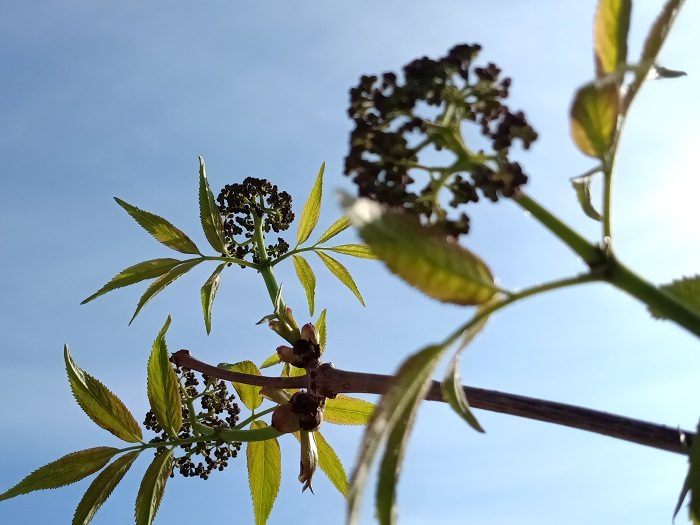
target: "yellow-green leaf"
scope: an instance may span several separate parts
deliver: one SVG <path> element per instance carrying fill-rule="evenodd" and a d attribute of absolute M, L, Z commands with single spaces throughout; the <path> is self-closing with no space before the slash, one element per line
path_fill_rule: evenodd
<path fill-rule="evenodd" d="M 152 351 L 149 358 L 147 370 L 147 392 L 151 408 L 159 424 L 171 437 L 176 438 L 182 425 L 182 415 L 181 400 L 177 377 L 169 359 L 170 358 L 165 339 L 165 335 L 172 319 L 169 316 L 153 344 Z"/>
<path fill-rule="evenodd" d="M 305 291 L 309 308 L 310 315 L 314 315 L 316 278 L 310 266 L 303 256 L 293 255 L 293 261 L 297 276 Z"/>
<path fill-rule="evenodd" d="M 122 200 L 115 197 L 115 201 L 133 217 L 136 222 L 140 225 L 161 243 L 176 251 L 187 254 L 201 254 L 195 243 L 188 236 L 165 219 L 153 213 L 147 212 L 129 204 Z"/>
<path fill-rule="evenodd" d="M 135 518 L 136 525 L 151 525 L 155 517 L 164 494 L 167 481 L 172 471 L 173 457 L 174 449 L 171 448 L 157 455 L 153 460 L 146 471 L 143 478 L 137 495 L 135 507 Z"/>
<path fill-rule="evenodd" d="M 255 519 L 255 525 L 264 525 L 267 521 L 280 488 L 281 478 L 281 454 L 279 445 L 276 439 L 251 442 L 247 443 L 247 459 L 249 482 Z M 262 428 L 267 426 L 264 422 L 254 421 L 251 425 L 251 429 Z"/>
<path fill-rule="evenodd" d="M 315 324 L 317 330 L 319 335 L 319 344 L 321 348 L 321 354 L 325 351 L 327 336 L 326 313 L 326 309 L 324 309 L 319 316 Z"/>
<path fill-rule="evenodd" d="M 669 295 L 682 304 L 700 314 L 700 276 L 696 276 L 675 280 L 669 284 L 663 285 L 659 288 L 664 292 Z M 664 313 L 650 308 L 650 312 L 654 317 L 663 319 L 668 317 Z"/>
<path fill-rule="evenodd" d="M 220 282 L 220 275 L 226 266 L 226 263 L 223 263 L 218 266 L 205 283 L 201 289 L 201 297 L 204 317 L 207 334 L 211 333 L 211 324 L 212 308 Z"/>
<path fill-rule="evenodd" d="M 579 89 L 575 96 L 571 111 L 571 134 L 575 144 L 584 154 L 601 159 L 607 154 L 615 139 L 619 110 L 619 89 L 615 82 L 608 80 L 590 83 Z"/>
<path fill-rule="evenodd" d="M 314 252 L 319 256 L 328 269 L 345 285 L 351 290 L 363 306 L 365 306 L 364 301 L 353 279 L 348 271 L 341 263 L 324 253 L 319 251 Z"/>
<path fill-rule="evenodd" d="M 576 192 L 578 201 L 581 208 L 587 216 L 596 221 L 601 221 L 602 218 L 593 205 L 591 201 L 591 193 L 590 191 L 592 175 L 588 174 L 583 176 L 572 178 L 571 182 Z"/>
<path fill-rule="evenodd" d="M 355 257 L 376 260 L 379 258 L 374 254 L 369 246 L 362 244 L 347 244 L 345 245 L 341 245 L 334 247 L 328 248 L 328 250 L 338 253 L 349 255 Z"/>
<path fill-rule="evenodd" d="M 139 300 L 137 307 L 129 323 L 130 325 L 144 306 L 156 295 L 203 260 L 204 259 L 195 259 L 182 262 L 154 281 L 146 290 Z"/>
<path fill-rule="evenodd" d="M 297 238 L 297 245 L 301 244 L 307 240 L 314 229 L 318 221 L 320 213 L 322 193 L 323 176 L 325 168 L 325 161 L 321 166 L 316 179 L 314 185 L 302 211 L 299 223 Z"/>
<path fill-rule="evenodd" d="M 270 356 L 260 365 L 260 369 L 264 369 L 277 364 L 281 362 L 277 353 L 275 353 Z"/>
<path fill-rule="evenodd" d="M 625 65 L 627 57 L 627 37 L 629 29 L 632 0 L 600 0 L 597 7 L 594 25 L 594 42 L 597 76 L 616 71 L 619 67 Z"/>
<path fill-rule="evenodd" d="M 139 455 L 141 451 L 137 450 L 126 454 L 118 458 L 101 472 L 93 481 L 83 496 L 77 507 L 72 521 L 72 525 L 87 525 L 93 518 L 102 505 L 108 498 L 130 468 L 134 461 Z"/>
<path fill-rule="evenodd" d="M 260 395 L 260 387 L 241 383 L 232 383 L 238 394 L 240 400 L 251 411 L 256 409 L 262 404 L 262 398 Z M 260 371 L 254 363 L 250 361 L 243 361 L 234 364 L 220 363 L 217 367 L 226 370 L 252 375 L 261 376 Z"/>
<path fill-rule="evenodd" d="M 127 286 L 149 279 L 159 277 L 181 263 L 179 260 L 170 258 L 162 258 L 142 262 L 127 268 L 118 274 L 94 294 L 82 301 L 81 304 L 85 304 L 100 296 L 118 288 Z"/>
<path fill-rule="evenodd" d="M 91 420 L 117 437 L 125 441 L 134 443 L 141 442 L 143 438 L 141 429 L 132 415 L 120 399 L 99 381 L 78 367 L 73 360 L 69 351 L 68 345 L 64 345 L 64 358 L 69 381 L 74 396 L 79 405 Z"/>
<path fill-rule="evenodd" d="M 340 394 L 335 399 L 327 399 L 324 414 L 324 421 L 335 424 L 348 425 L 364 425 L 368 423 L 375 408 L 374 404 L 367 401 Z"/>
<path fill-rule="evenodd" d="M 334 450 L 319 431 L 315 431 L 314 436 L 318 452 L 318 465 L 320 468 L 340 493 L 345 497 L 347 496 L 348 486 L 348 481 L 346 472 L 339 458 Z M 300 441 L 300 432 L 294 432 L 294 436 Z"/>
<path fill-rule="evenodd" d="M 228 254 L 225 241 L 223 222 L 219 210 L 207 179 L 204 160 L 200 155 L 199 160 L 200 165 L 199 174 L 199 196 L 200 218 L 204 233 L 209 243 L 213 249 L 222 254 Z"/>
<path fill-rule="evenodd" d="M 96 447 L 69 454 L 32 472 L 16 485 L 0 495 L 0 501 L 6 500 L 16 496 L 38 490 L 58 488 L 78 481 L 96 472 L 105 466 L 112 457 L 119 452 L 119 449 L 111 447 Z"/>
<path fill-rule="evenodd" d="M 429 296 L 444 302 L 466 305 L 480 304 L 488 300 L 499 290 L 488 267 L 481 259 L 457 243 L 448 241 L 442 232 L 421 225 L 416 218 L 387 208 L 368 199 L 363 198 L 355 201 L 348 213 L 353 224 L 376 255 L 384 262 L 389 269 L 408 283 Z"/>
<path fill-rule="evenodd" d="M 342 216 L 325 231 L 318 240 L 316 244 L 321 244 L 329 240 L 348 228 L 350 226 L 350 222 L 347 216 Z"/>

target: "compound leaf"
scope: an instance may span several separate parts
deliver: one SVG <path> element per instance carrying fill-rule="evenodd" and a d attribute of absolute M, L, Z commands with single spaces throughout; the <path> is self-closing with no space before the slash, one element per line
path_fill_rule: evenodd
<path fill-rule="evenodd" d="M 255 525 L 264 525 L 267 521 L 280 488 L 281 478 L 281 454 L 279 444 L 275 438 L 263 441 L 255 441 L 247 443 L 247 458 L 249 481 L 255 519 Z M 251 429 L 262 428 L 267 426 L 263 421 L 254 421 L 251 425 Z"/>

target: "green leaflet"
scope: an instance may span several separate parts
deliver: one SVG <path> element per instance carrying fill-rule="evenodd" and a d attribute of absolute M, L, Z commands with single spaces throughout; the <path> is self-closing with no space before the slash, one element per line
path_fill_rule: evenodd
<path fill-rule="evenodd" d="M 117 437 L 125 441 L 133 443 L 141 442 L 143 438 L 141 429 L 132 415 L 120 399 L 99 381 L 78 367 L 73 360 L 69 351 L 68 345 L 64 345 L 64 358 L 69 381 L 74 397 L 83 411 L 89 416 L 91 420 Z"/>
<path fill-rule="evenodd" d="M 127 268 L 118 274 L 94 294 L 82 301 L 81 304 L 85 304 L 106 293 L 121 287 L 125 287 L 137 283 L 141 281 L 158 277 L 167 272 L 182 262 L 178 260 L 170 258 L 162 258 L 142 262 Z"/>
<path fill-rule="evenodd" d="M 57 488 L 74 483 L 96 472 L 105 466 L 112 457 L 119 452 L 119 449 L 108 447 L 96 447 L 69 454 L 32 472 L 16 485 L 0 495 L 0 502 L 32 491 Z"/>
<path fill-rule="evenodd" d="M 392 444 L 396 444 L 400 448 L 389 452 L 396 455 L 394 477 L 399 466 L 402 453 L 401 450 L 405 442 L 403 435 L 408 433 L 413 411 L 423 398 L 429 386 L 429 380 L 439 360 L 447 348 L 441 345 L 431 345 L 411 356 L 401 365 L 392 388 L 382 397 L 370 420 L 360 447 L 360 454 L 353 473 L 348 494 L 348 509 L 347 524 L 354 524 L 358 522 L 361 497 L 368 479 L 370 468 L 381 445 L 386 439 L 390 439 Z M 388 462 L 382 470 L 385 476 L 391 476 Z M 380 483 L 384 489 L 388 486 L 386 479 L 382 478 Z M 385 506 L 388 501 L 384 493 L 380 503 Z M 378 509 L 378 514 L 383 514 L 384 510 Z"/>
<path fill-rule="evenodd" d="M 457 243 L 448 241 L 441 232 L 421 225 L 416 218 L 384 207 L 368 199 L 355 200 L 348 212 L 351 221 L 372 250 L 386 265 L 389 269 L 408 283 L 430 296 L 441 301 L 464 305 L 480 304 L 492 297 L 498 290 L 490 271 L 482 260 Z"/>
<path fill-rule="evenodd" d="M 264 369 L 277 364 L 281 362 L 277 353 L 275 353 L 270 356 L 260 365 L 260 369 Z"/>
<path fill-rule="evenodd" d="M 321 353 L 325 352 L 327 336 L 326 313 L 326 309 L 324 309 L 319 316 L 315 324 L 317 330 L 319 335 L 319 344 L 321 348 Z"/>
<path fill-rule="evenodd" d="M 279 445 L 276 439 L 248 442 L 246 452 L 247 458 L 249 482 L 256 525 L 264 525 L 267 521 L 280 488 L 281 478 L 281 454 Z M 262 428 L 267 426 L 264 422 L 254 421 L 251 425 L 251 429 Z"/>
<path fill-rule="evenodd" d="M 327 399 L 324 414 L 324 421 L 335 424 L 348 425 L 364 425 L 368 423 L 375 408 L 374 404 L 367 401 L 340 394 L 335 399 Z"/>
<path fill-rule="evenodd" d="M 223 222 L 217 205 L 206 176 L 206 172 L 204 160 L 200 155 L 199 160 L 200 165 L 199 172 L 199 196 L 200 218 L 203 230 L 208 241 L 211 247 L 219 253 L 228 254 L 225 241 Z"/>
<path fill-rule="evenodd" d="M 211 324 L 212 308 L 220 282 L 220 275 L 226 266 L 226 263 L 223 263 L 218 266 L 205 283 L 201 289 L 201 296 L 205 325 L 207 333 L 210 334 L 211 330 Z"/>
<path fill-rule="evenodd" d="M 668 0 L 650 29 L 645 40 L 638 67 L 635 71 L 635 80 L 629 87 L 625 96 L 623 107 L 626 112 L 639 89 L 647 78 L 651 69 L 656 63 L 659 52 L 669 33 L 674 21 L 685 0 Z"/>
<path fill-rule="evenodd" d="M 188 236 L 165 219 L 152 213 L 144 211 L 136 207 L 131 205 L 120 199 L 115 197 L 115 201 L 132 216 L 134 220 L 160 242 L 172 249 L 185 254 L 201 254 L 198 248 Z"/>
<path fill-rule="evenodd" d="M 694 311 L 700 313 L 700 274 L 696 276 L 675 280 L 671 283 L 660 287 L 661 290 Z M 655 317 L 661 319 L 667 318 L 663 313 L 650 308 L 649 311 Z"/>
<path fill-rule="evenodd" d="M 319 431 L 314 431 L 314 437 L 316 442 L 318 453 L 318 464 L 320 468 L 340 493 L 347 498 L 348 484 L 347 475 L 341 461 L 334 450 Z M 294 436 L 300 441 L 300 432 L 294 432 Z"/>
<path fill-rule="evenodd" d="M 319 256 L 328 269 L 346 286 L 353 292 L 363 306 L 365 306 L 364 301 L 353 279 L 348 271 L 341 263 L 324 253 L 319 251 L 314 252 Z"/>
<path fill-rule="evenodd" d="M 72 521 L 72 525 L 87 525 L 93 518 L 102 505 L 108 498 L 130 468 L 134 461 L 139 455 L 141 451 L 134 451 L 121 456 L 102 471 L 93 481 L 83 496 L 77 507 Z"/>
<path fill-rule="evenodd" d="M 298 246 L 307 240 L 314 229 L 318 221 L 320 213 L 323 181 L 323 176 L 325 169 L 325 161 L 321 166 L 316 179 L 314 185 L 302 211 L 298 227 L 297 242 Z"/>
<path fill-rule="evenodd" d="M 325 231 L 321 236 L 315 244 L 318 245 L 323 243 L 329 240 L 348 228 L 350 225 L 350 221 L 347 216 L 342 216 Z"/>
<path fill-rule="evenodd" d="M 297 276 L 305 291 L 309 308 L 310 315 L 314 315 L 316 278 L 310 266 L 303 256 L 295 255 L 293 257 L 293 261 Z"/>
<path fill-rule="evenodd" d="M 601 159 L 605 157 L 613 143 L 617 127 L 617 122 L 619 110 L 619 89 L 616 82 L 608 79 L 587 84 L 576 92 L 570 112 L 570 126 L 572 139 L 581 152 L 587 155 Z"/>
<path fill-rule="evenodd" d="M 592 204 L 590 191 L 591 181 L 594 174 L 591 175 L 586 175 L 579 177 L 572 178 L 571 182 L 576 192 L 579 204 L 586 215 L 592 219 L 600 222 L 602 218 Z"/>
<path fill-rule="evenodd" d="M 374 260 L 379 258 L 374 254 L 369 246 L 362 244 L 347 244 L 333 247 L 327 249 L 334 252 L 343 254 L 355 257 Z"/>
<path fill-rule="evenodd" d="M 596 72 L 598 77 L 616 70 L 620 67 L 625 65 L 627 57 L 627 37 L 629 29 L 632 0 L 600 0 L 597 7 L 594 25 L 594 43 L 596 64 Z"/>
<path fill-rule="evenodd" d="M 172 470 L 173 454 L 173 449 L 171 448 L 166 451 L 156 455 L 146 471 L 140 485 L 135 504 L 135 518 L 136 525 L 151 525 L 155 517 L 164 494 L 166 484 Z"/>
<path fill-rule="evenodd" d="M 165 339 L 165 335 L 172 319 L 169 315 L 164 325 L 154 342 L 147 366 L 147 390 L 150 406 L 159 424 L 169 436 L 176 438 L 182 425 L 182 415 L 181 400 L 177 376 L 170 362 L 170 358 Z"/>
<path fill-rule="evenodd" d="M 149 286 L 141 297 L 134 313 L 129 323 L 130 325 L 141 310 L 153 297 L 159 293 L 169 285 L 202 261 L 204 259 L 194 259 L 182 262 L 160 277 Z"/>
<path fill-rule="evenodd" d="M 232 383 L 241 401 L 249 410 L 253 411 L 261 405 L 262 399 L 259 392 L 261 387 L 257 386 L 240 383 Z M 217 367 L 222 369 L 252 375 L 262 375 L 256 365 L 250 361 L 243 361 L 234 364 L 220 363 Z"/>

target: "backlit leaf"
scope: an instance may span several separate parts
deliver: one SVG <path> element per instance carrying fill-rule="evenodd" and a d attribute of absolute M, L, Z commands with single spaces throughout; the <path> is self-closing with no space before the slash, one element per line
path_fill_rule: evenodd
<path fill-rule="evenodd" d="M 348 271 L 341 263 L 324 253 L 316 250 L 316 253 L 321 259 L 328 269 L 344 284 L 353 292 L 363 306 L 365 306 L 364 301 L 353 279 Z"/>
<path fill-rule="evenodd" d="M 240 400 L 251 411 L 256 409 L 262 404 L 262 398 L 260 395 L 260 387 L 241 383 L 233 383 L 234 387 L 238 394 Z M 260 376 L 261 374 L 256 365 L 250 361 L 243 361 L 235 364 L 221 363 L 217 367 L 226 370 L 253 375 Z"/>
<path fill-rule="evenodd" d="M 335 399 L 327 399 L 324 414 L 324 421 L 335 424 L 348 425 L 364 425 L 368 423 L 375 408 L 374 404 L 367 401 L 340 394 Z"/>
<path fill-rule="evenodd" d="M 314 435 L 318 453 L 318 465 L 320 468 L 340 493 L 345 497 L 347 496 L 348 484 L 347 475 L 341 461 L 334 450 L 325 439 L 320 432 L 316 431 Z M 300 432 L 294 432 L 295 437 L 300 441 Z"/>
<path fill-rule="evenodd" d="M 309 308 L 310 315 L 314 315 L 316 278 L 309 264 L 302 256 L 294 255 L 293 260 L 297 276 L 305 291 Z"/>
<path fill-rule="evenodd" d="M 368 199 L 361 198 L 355 201 L 348 213 L 349 217 L 371 249 L 386 265 L 389 269 L 408 283 L 429 296 L 444 302 L 466 305 L 480 304 L 486 301 L 498 291 L 489 269 L 481 259 L 456 242 L 449 242 L 440 231 L 422 226 L 416 218 L 384 207 Z"/>
<path fill-rule="evenodd" d="M 619 91 L 615 82 L 608 80 L 588 84 L 579 89 L 575 96 L 571 111 L 571 134 L 574 142 L 583 154 L 601 159 L 605 157 L 613 143 L 616 132 L 619 108 Z"/>
<path fill-rule="evenodd" d="M 584 175 L 586 176 L 572 178 L 571 182 L 576 192 L 579 204 L 586 215 L 596 221 L 601 221 L 602 218 L 592 204 L 591 199 L 591 193 L 590 191 L 592 175 Z"/>
<path fill-rule="evenodd" d="M 594 25 L 594 41 L 597 77 L 616 70 L 621 66 L 625 65 L 627 57 L 627 37 L 629 29 L 632 0 L 600 0 L 597 7 Z"/>
<path fill-rule="evenodd" d="M 77 507 L 73 518 L 72 525 L 87 525 L 93 518 L 102 505 L 107 499 L 129 469 L 141 451 L 133 451 L 118 458 L 101 472 L 93 481 L 83 496 Z"/>
<path fill-rule="evenodd" d="M 250 488 L 256 525 L 264 525 L 267 521 L 280 488 L 281 478 L 281 454 L 279 445 L 276 438 L 264 441 L 248 442 L 247 447 L 247 462 Z M 251 425 L 251 429 L 262 428 L 266 426 L 265 422 L 255 421 Z"/>
<path fill-rule="evenodd" d="M 141 310 L 153 297 L 159 293 L 169 285 L 202 261 L 204 259 L 194 259 L 182 262 L 160 277 L 149 286 L 141 297 L 134 313 L 129 323 L 130 325 Z"/>
<path fill-rule="evenodd" d="M 127 286 L 149 279 L 159 277 L 170 270 L 182 261 L 170 258 L 161 258 L 142 262 L 125 269 L 118 274 L 94 294 L 82 301 L 81 304 L 85 304 L 100 296 L 118 288 Z"/>
<path fill-rule="evenodd" d="M 319 335 L 319 344 L 321 348 L 321 354 L 325 351 L 327 336 L 326 313 L 326 309 L 324 309 L 319 316 L 315 324 L 317 330 Z"/>
<path fill-rule="evenodd" d="M 185 254 L 200 254 L 199 250 L 192 240 L 188 236 L 165 219 L 152 213 L 144 211 L 136 207 L 131 205 L 120 199 L 115 197 L 115 201 L 131 215 L 136 221 L 140 225 L 155 238 L 162 243 L 172 249 Z"/>
<path fill-rule="evenodd" d="M 223 222 L 217 205 L 208 181 L 206 175 L 205 163 L 201 155 L 199 158 L 200 165 L 199 174 L 199 196 L 200 218 L 204 233 L 211 247 L 219 253 L 224 254 L 228 254 L 225 241 Z"/>
<path fill-rule="evenodd" d="M 147 391 L 151 408 L 160 426 L 170 436 L 176 439 L 182 424 L 182 415 L 181 400 L 177 377 L 170 361 L 170 356 L 166 344 L 165 335 L 172 319 L 168 317 L 163 327 L 154 342 L 148 362 L 147 373 Z"/>
<path fill-rule="evenodd" d="M 96 472 L 105 466 L 112 457 L 119 452 L 119 449 L 108 447 L 96 447 L 69 454 L 32 472 L 16 485 L 0 495 L 0 501 L 6 500 L 16 496 L 38 490 L 58 488 L 78 481 Z"/>
<path fill-rule="evenodd" d="M 325 231 L 321 236 L 315 244 L 318 245 L 323 243 L 334 237 L 340 233 L 345 230 L 350 226 L 350 222 L 347 216 L 342 216 Z"/>
<path fill-rule="evenodd" d="M 68 345 L 64 346 L 64 358 L 70 385 L 75 398 L 82 410 L 89 416 L 91 420 L 117 437 L 125 441 L 134 443 L 142 441 L 143 437 L 142 432 L 137 422 L 121 400 L 99 381 L 78 367 L 73 360 L 69 351 Z"/>
<path fill-rule="evenodd" d="M 323 178 L 325 167 L 325 161 L 321 166 L 316 179 L 314 185 L 302 211 L 298 227 L 297 244 L 301 244 L 307 240 L 314 229 L 319 219 L 321 203 Z"/>
<path fill-rule="evenodd" d="M 660 289 L 689 308 L 700 314 L 700 276 L 697 275 L 692 277 L 688 277 L 678 280 L 674 280 L 672 283 L 660 286 Z M 661 312 L 650 309 L 651 314 L 657 318 L 668 318 Z"/>
<path fill-rule="evenodd" d="M 377 260 L 378 258 L 367 245 L 359 244 L 346 244 L 328 248 L 328 250 L 338 253 L 349 255 L 355 257 L 368 259 Z"/>
<path fill-rule="evenodd" d="M 201 289 L 201 296 L 205 325 L 207 333 L 208 335 L 211 331 L 211 324 L 212 308 L 218 289 L 220 282 L 220 276 L 227 263 L 223 263 L 218 266 L 205 283 Z"/>
<path fill-rule="evenodd" d="M 136 525 L 151 525 L 155 517 L 164 494 L 167 481 L 172 471 L 173 455 L 173 449 L 171 448 L 155 456 L 145 473 L 140 485 L 136 500 L 135 511 Z"/>
<path fill-rule="evenodd" d="M 260 365 L 260 369 L 264 369 L 277 364 L 280 363 L 280 359 L 277 353 L 276 352 L 270 356 Z"/>

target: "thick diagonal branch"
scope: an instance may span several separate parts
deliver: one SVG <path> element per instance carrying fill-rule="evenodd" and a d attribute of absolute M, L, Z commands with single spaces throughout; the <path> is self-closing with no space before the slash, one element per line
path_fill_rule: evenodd
<path fill-rule="evenodd" d="M 463 388 L 471 406 L 475 408 L 537 420 L 587 431 L 680 454 L 687 454 L 694 435 L 692 432 L 571 405 L 490 390 L 464 386 Z M 234 382 L 273 388 L 307 388 L 321 395 L 332 398 L 341 393 L 360 393 L 383 394 L 391 388 L 394 376 L 353 372 L 336 369 L 329 365 L 322 365 L 305 376 L 297 377 L 270 377 L 251 375 L 224 370 L 202 362 L 192 357 L 187 350 L 181 350 L 172 355 L 172 360 L 177 366 L 198 371 L 207 375 Z M 426 400 L 443 401 L 439 382 L 433 381 Z"/>

